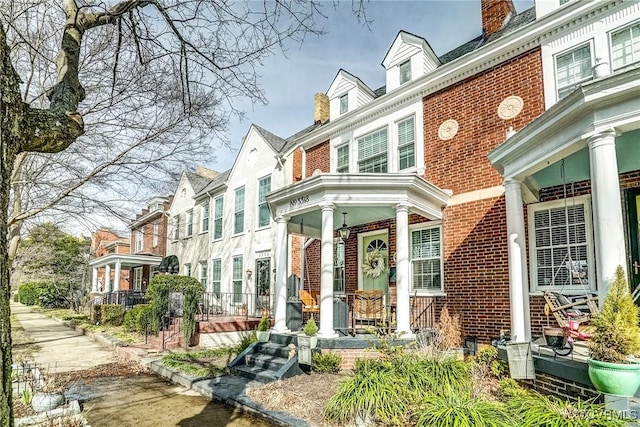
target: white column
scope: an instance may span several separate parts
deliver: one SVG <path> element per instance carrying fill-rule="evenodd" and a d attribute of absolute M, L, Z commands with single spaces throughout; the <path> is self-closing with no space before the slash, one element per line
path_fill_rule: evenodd
<path fill-rule="evenodd" d="M 400 338 L 412 338 L 410 326 L 410 291 L 409 286 L 410 282 L 409 241 L 409 234 L 408 213 L 409 205 L 405 203 L 399 203 L 396 207 L 396 280 L 397 304 L 396 309 L 397 333 L 402 334 Z"/>
<path fill-rule="evenodd" d="M 120 284 L 121 266 L 121 261 L 117 259 L 115 267 L 114 286 L 114 290 L 119 292 L 120 288 Z M 128 280 L 133 280 L 133 278 L 130 274 L 130 279 Z M 134 285 L 131 282 L 130 285 Z"/>
<path fill-rule="evenodd" d="M 276 258 L 276 267 L 274 306 L 274 315 L 275 319 L 273 331 L 277 333 L 283 333 L 290 332 L 286 324 L 287 279 L 287 226 L 288 218 L 281 216 L 275 218 L 276 224 L 276 246 L 275 250 Z"/>
<path fill-rule="evenodd" d="M 109 264 L 108 263 L 105 267 L 105 279 L 104 284 L 105 282 L 104 288 L 104 292 L 111 292 L 111 268 Z"/>
<path fill-rule="evenodd" d="M 98 269 L 99 268 L 96 267 L 92 268 L 92 292 L 97 292 L 99 291 L 98 286 Z"/>
<path fill-rule="evenodd" d="M 507 179 L 504 184 L 505 188 L 506 212 L 506 220 L 508 240 L 508 258 L 511 316 L 511 337 L 513 342 L 523 342 L 531 340 L 531 330 L 527 268 L 525 230 L 521 182 L 513 179 Z"/>
<path fill-rule="evenodd" d="M 588 139 L 591 175 L 592 203 L 594 224 L 595 250 L 598 294 L 600 305 L 604 300 L 604 296 L 608 293 L 609 284 L 613 277 L 617 266 L 621 265 L 626 271 L 626 258 L 622 206 L 615 146 L 615 130 L 608 130 L 595 135 Z"/>
<path fill-rule="evenodd" d="M 322 211 L 321 250 L 320 301 L 319 300 L 320 312 L 320 324 L 318 336 L 328 338 L 337 336 L 333 328 L 333 254 L 334 244 L 333 240 L 334 232 L 334 226 L 333 215 L 335 207 L 333 203 L 322 203 L 319 205 Z"/>

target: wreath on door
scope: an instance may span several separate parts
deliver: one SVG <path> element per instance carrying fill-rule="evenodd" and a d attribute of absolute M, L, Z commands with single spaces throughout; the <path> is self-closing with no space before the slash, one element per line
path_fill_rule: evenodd
<path fill-rule="evenodd" d="M 386 269 L 384 257 L 383 253 L 377 250 L 374 250 L 366 254 L 362 267 L 365 275 L 370 278 L 376 278 L 380 276 Z"/>

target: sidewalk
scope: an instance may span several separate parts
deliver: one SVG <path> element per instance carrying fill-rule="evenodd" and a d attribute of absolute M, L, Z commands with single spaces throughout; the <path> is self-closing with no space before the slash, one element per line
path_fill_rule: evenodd
<path fill-rule="evenodd" d="M 11 301 L 11 309 L 14 316 L 40 349 L 34 353 L 35 362 L 57 372 L 86 369 L 111 362 L 115 353 L 147 366 L 157 374 L 172 382 L 185 386 L 210 399 L 214 399 L 239 408 L 274 425 L 287 426 L 308 426 L 307 422 L 292 417 L 285 413 L 267 410 L 251 400 L 246 394 L 247 387 L 259 385 L 239 376 L 225 376 L 213 378 L 190 378 L 184 374 L 161 365 L 155 357 L 147 358 L 146 350 L 133 346 L 123 346 L 110 349 L 103 346 L 107 343 L 98 335 L 73 329 L 59 321 L 38 313 L 31 312 L 30 307 Z"/>

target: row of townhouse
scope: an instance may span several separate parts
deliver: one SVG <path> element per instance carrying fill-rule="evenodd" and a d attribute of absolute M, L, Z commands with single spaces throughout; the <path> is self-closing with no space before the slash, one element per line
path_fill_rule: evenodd
<path fill-rule="evenodd" d="M 444 304 L 461 316 L 464 333 L 486 341 L 506 328 L 517 341 L 527 340 L 545 324 L 543 291 L 554 290 L 569 294 L 605 294 L 617 264 L 626 268 L 632 286 L 640 283 L 640 130 L 640 2 L 620 0 L 537 0 L 533 8 L 517 13 L 511 0 L 481 0 L 483 34 L 438 57 L 423 37 L 400 31 L 382 61 L 387 85 L 374 90 L 348 71 L 340 69 L 326 92 L 316 95 L 314 124 L 285 140 L 252 125 L 231 170 L 205 179 L 184 174 L 166 214 L 170 218 L 166 254 L 177 256 L 181 273 L 199 277 L 211 292 L 258 294 L 271 290 L 276 332 L 287 332 L 286 303 L 291 294 L 291 277 L 319 298 L 320 336 L 336 336 L 335 300 L 358 290 L 380 290 L 393 297 L 397 331 L 411 331 L 414 299 L 429 298 L 437 313 Z"/>

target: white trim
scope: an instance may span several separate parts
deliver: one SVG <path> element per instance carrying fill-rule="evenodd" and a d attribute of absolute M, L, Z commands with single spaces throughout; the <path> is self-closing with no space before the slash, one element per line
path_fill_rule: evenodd
<path fill-rule="evenodd" d="M 535 238 L 535 218 L 534 213 L 537 211 L 548 210 L 563 207 L 570 207 L 580 205 L 584 206 L 587 257 L 588 271 L 588 285 L 584 285 L 588 290 L 596 292 L 596 284 L 594 246 L 593 225 L 592 220 L 591 197 L 587 195 L 563 199 L 559 199 L 550 201 L 531 204 L 527 206 L 527 226 L 530 278 L 529 293 L 534 294 L 548 290 L 561 290 L 565 293 L 569 294 L 573 293 L 584 293 L 584 289 L 582 285 L 562 285 L 538 287 L 537 256 Z"/>
<path fill-rule="evenodd" d="M 585 41 L 558 52 L 553 55 L 554 75 L 555 95 L 556 101 L 557 101 L 567 96 L 570 92 L 560 98 L 560 91 L 572 87 L 576 88 L 584 83 L 594 79 L 595 78 L 594 67 L 595 62 L 594 57 L 594 39 L 591 38 Z M 558 82 L 558 57 L 574 52 L 582 48 L 587 45 L 589 46 L 589 50 L 591 75 L 561 88 Z"/>
<path fill-rule="evenodd" d="M 142 290 L 143 274 L 143 267 L 137 267 L 132 269 L 134 274 L 132 286 L 133 286 L 133 290 L 138 290 L 138 291 Z"/>
<path fill-rule="evenodd" d="M 410 281 L 410 293 L 414 294 L 417 290 L 417 295 L 426 296 L 441 296 L 446 295 L 444 289 L 444 234 L 443 225 L 441 220 L 434 220 L 414 224 L 410 224 L 408 229 L 409 233 L 408 239 L 409 247 Z M 440 232 L 440 264 L 441 278 L 440 289 L 426 289 L 422 288 L 418 289 L 414 289 L 413 280 L 413 263 L 412 232 L 432 228 L 439 228 Z"/>

